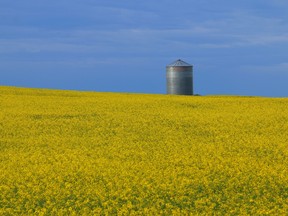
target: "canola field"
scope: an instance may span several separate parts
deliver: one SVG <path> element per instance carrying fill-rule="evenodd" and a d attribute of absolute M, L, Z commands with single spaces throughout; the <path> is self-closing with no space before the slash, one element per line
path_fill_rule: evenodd
<path fill-rule="evenodd" d="M 0 215 L 288 215 L 288 99 L 272 98 L 224 96 L 180 96 L 86 92 L 0 87 Z"/>

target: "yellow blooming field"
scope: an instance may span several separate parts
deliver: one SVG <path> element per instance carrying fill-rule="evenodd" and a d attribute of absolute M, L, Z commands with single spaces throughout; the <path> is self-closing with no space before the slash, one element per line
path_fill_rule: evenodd
<path fill-rule="evenodd" d="M 101 93 L 0 87 L 0 215 L 266 215 L 288 215 L 288 99 L 272 98 L 224 96 L 206 96 L 200 97 L 112 93 Z"/>

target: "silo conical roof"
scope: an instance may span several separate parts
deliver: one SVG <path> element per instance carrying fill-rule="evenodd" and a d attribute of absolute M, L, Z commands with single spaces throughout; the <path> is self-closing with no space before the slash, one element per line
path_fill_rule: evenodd
<path fill-rule="evenodd" d="M 193 66 L 185 62 L 180 59 L 179 59 L 174 62 L 166 66 L 171 67 L 179 66 L 182 67 L 185 66 L 183 67 L 188 66 Z"/>

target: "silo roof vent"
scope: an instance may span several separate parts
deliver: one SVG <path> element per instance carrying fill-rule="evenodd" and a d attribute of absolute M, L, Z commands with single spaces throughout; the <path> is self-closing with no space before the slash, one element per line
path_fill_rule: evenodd
<path fill-rule="evenodd" d="M 180 59 L 178 59 L 178 60 L 166 66 L 168 66 L 168 67 L 183 66 L 193 66 L 185 62 Z"/>

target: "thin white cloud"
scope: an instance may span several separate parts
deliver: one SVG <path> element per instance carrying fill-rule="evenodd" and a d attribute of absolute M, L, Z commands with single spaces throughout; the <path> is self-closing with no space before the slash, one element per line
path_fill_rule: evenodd
<path fill-rule="evenodd" d="M 22 27 L 0 26 L 2 33 L 0 37 L 0 53 L 27 52 L 81 52 L 85 53 L 98 52 L 113 52 L 121 50 L 126 51 L 138 49 L 138 51 L 150 49 L 165 50 L 181 49 L 202 48 L 207 49 L 232 48 L 254 46 L 264 46 L 274 44 L 287 44 L 288 40 L 288 24 L 285 20 L 278 18 L 265 17 L 241 11 L 236 11 L 225 14 L 224 18 L 216 20 L 204 20 L 198 23 L 187 20 L 183 20 L 184 26 L 181 25 L 177 28 L 158 28 L 152 25 L 148 28 L 143 26 L 109 29 L 98 28 L 93 26 L 82 28 L 72 28 L 64 30 L 57 30 L 35 27 Z M 125 20 L 130 20 L 136 17 L 145 19 L 151 15 L 156 16 L 151 20 L 156 19 L 157 15 L 151 12 L 131 10 L 130 9 L 109 7 L 94 7 L 101 11 L 108 12 L 112 14 L 118 13 L 118 16 Z"/>
<path fill-rule="evenodd" d="M 241 37 L 243 42 L 244 40 L 247 45 L 267 45 L 277 43 L 287 43 L 288 41 L 288 34 L 278 35 L 264 35 L 258 34 L 260 35 L 255 35 L 247 37 L 243 36 Z"/>
<path fill-rule="evenodd" d="M 70 51 L 85 52 L 91 50 L 89 46 L 73 44 L 69 43 L 53 41 L 54 40 L 34 39 L 18 39 L 14 40 L 8 39 L 0 39 L 0 53 L 7 53 L 24 52 L 28 53 L 47 52 L 72 52 Z"/>
<path fill-rule="evenodd" d="M 276 64 L 268 65 L 262 66 L 264 65 L 247 66 L 243 67 L 246 71 L 249 71 L 253 73 L 261 73 L 280 74 L 278 73 L 284 74 L 288 74 L 288 62 L 283 62 Z"/>
<path fill-rule="evenodd" d="M 56 30 L 43 31 L 43 29 L 32 28 L 30 27 L 25 28 L 23 27 L 19 28 L 3 27 L 5 34 L 17 35 L 17 37 L 6 37 L 0 38 L 0 53 L 27 52 L 73 52 L 94 52 L 106 50 L 107 51 L 121 47 L 129 50 L 136 46 L 140 49 L 147 49 L 147 45 L 155 44 L 155 46 L 173 45 L 175 43 L 181 43 L 181 40 L 178 40 L 177 37 L 185 38 L 185 40 L 190 40 L 190 37 L 196 36 L 200 37 L 204 34 L 209 34 L 215 30 L 197 26 L 190 29 L 136 29 L 134 28 L 130 29 L 110 30 L 62 30 L 64 31 Z"/>
<path fill-rule="evenodd" d="M 215 31 L 209 34 L 210 43 L 204 43 L 199 45 L 203 47 L 214 48 L 230 48 L 242 46 L 250 46 L 259 45 L 263 46 L 278 43 L 288 43 L 288 25 L 287 21 L 279 18 L 272 18 L 254 15 L 252 15 L 246 12 L 241 12 L 237 11 L 230 14 L 229 18 L 223 20 L 207 21 L 203 22 L 202 25 L 203 27 L 208 29 L 213 27 Z M 223 43 L 215 43 L 215 39 L 220 39 L 218 38 L 222 38 Z"/>

